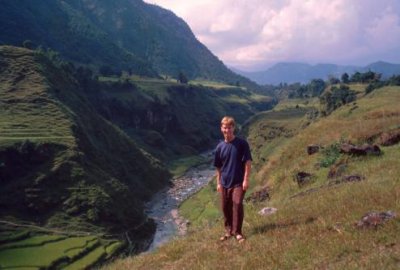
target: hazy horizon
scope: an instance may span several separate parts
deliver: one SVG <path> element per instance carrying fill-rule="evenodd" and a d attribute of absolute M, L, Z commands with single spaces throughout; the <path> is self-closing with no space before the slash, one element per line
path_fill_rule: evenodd
<path fill-rule="evenodd" d="M 325 65 L 336 65 L 342 67 L 365 67 L 371 64 L 373 64 L 379 62 L 383 62 L 391 64 L 399 64 L 400 66 L 400 63 L 386 61 L 380 60 L 375 60 L 377 61 L 370 62 L 366 64 L 359 64 L 361 65 L 353 64 L 344 64 L 326 63 L 328 62 L 320 63 L 311 63 L 295 61 L 283 61 L 258 67 L 257 66 L 245 69 L 238 68 L 233 66 L 227 65 L 230 69 L 246 72 L 261 72 L 265 71 L 278 64 L 304 64 L 312 66 Z"/>

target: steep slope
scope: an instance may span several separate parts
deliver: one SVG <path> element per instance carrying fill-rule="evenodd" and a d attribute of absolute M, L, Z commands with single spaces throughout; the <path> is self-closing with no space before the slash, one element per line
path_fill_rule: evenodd
<path fill-rule="evenodd" d="M 205 219 L 200 227 L 195 227 L 187 236 L 163 247 L 153 253 L 118 261 L 105 267 L 105 269 L 145 269 L 149 268 L 166 269 L 224 269 L 228 267 L 234 269 L 312 269 L 316 268 L 341 269 L 345 268 L 382 269 L 397 269 L 400 256 L 399 235 L 400 223 L 397 216 L 400 211 L 398 199 L 400 192 L 400 168 L 397 163 L 400 158 L 400 143 L 384 146 L 381 139 L 390 134 L 399 134 L 400 124 L 400 110 L 398 104 L 400 97 L 400 88 L 397 86 L 378 89 L 353 103 L 341 107 L 327 117 L 321 118 L 305 127 L 302 131 L 284 140 L 279 136 L 275 137 L 279 142 L 266 152 L 264 164 L 258 164 L 258 169 L 252 174 L 253 192 L 266 187 L 271 199 L 263 201 L 256 197 L 253 203 L 247 203 L 244 230 L 248 240 L 242 245 L 233 240 L 221 243 L 217 240 L 223 233 L 222 221 L 214 226 Z M 359 156 L 340 153 L 335 146 L 343 142 L 350 142 L 357 145 L 365 143 L 377 143 L 382 151 L 380 155 L 371 154 Z M 269 112 L 263 119 L 261 115 L 248 122 L 247 130 L 251 139 L 263 134 L 258 127 L 265 126 L 264 135 L 275 128 L 271 124 L 274 114 Z M 376 218 L 369 223 L 361 219 L 371 212 L 383 213 L 390 219 Z M 296 174 L 301 171 L 310 173 L 309 182 L 299 185 L 296 180 Z M 257 213 L 266 206 L 278 208 L 276 215 L 264 216 Z M 310 156 L 307 152 L 307 148 L 311 143 L 324 147 L 321 151 Z M 282 126 L 298 118 L 289 113 Z M 211 197 L 216 197 L 215 187 L 207 188 Z M 296 106 L 282 110 L 276 119 L 277 123 L 285 110 L 295 110 Z M 258 152 L 259 145 L 251 145 Z M 272 138 L 267 144 L 275 143 Z"/>
<path fill-rule="evenodd" d="M 0 11 L 0 45 L 7 45 L 24 46 L 33 48 L 42 47 L 43 49 L 50 48 L 58 52 L 65 58 L 73 62 L 88 65 L 94 67 L 98 67 L 102 65 L 107 65 L 117 69 L 129 69 L 138 74 L 153 76 L 156 74 L 149 63 L 115 44 L 108 34 L 98 26 L 91 22 L 82 12 L 71 7 L 67 1 L 52 1 L 46 0 L 41 2 L 23 1 L 6 1 L 2 3 L 2 8 Z"/>
<path fill-rule="evenodd" d="M 149 199 L 153 193 L 168 183 L 169 174 L 157 160 L 137 147 L 127 135 L 98 115 L 92 106 L 79 92 L 82 90 L 77 82 L 65 71 L 54 66 L 48 59 L 29 50 L 1 45 L 0 50 L 0 86 L 0 165 L 1 194 L 0 199 L 0 219 L 32 222 L 40 226 L 79 230 L 91 232 L 95 231 L 119 234 L 126 232 L 141 233 L 137 238 L 150 238 L 155 225 L 143 214 L 143 202 Z"/>
<path fill-rule="evenodd" d="M 88 64 L 97 68 L 105 65 L 115 70 L 129 70 L 137 74 L 154 76 L 158 73 L 176 77 L 181 70 L 190 78 L 201 77 L 236 84 L 237 82 L 248 87 L 257 88 L 256 84 L 247 79 L 232 72 L 202 44 L 197 40 L 186 23 L 171 12 L 156 6 L 147 4 L 140 0 L 119 0 L 115 1 L 99 0 L 84 1 L 80 0 L 54 1 L 47 0 L 39 2 L 23 1 L 5 1 L 0 12 L 0 44 L 9 44 L 20 46 L 25 42 L 26 46 L 37 46 L 48 47 L 58 52 L 67 59 L 82 64 Z"/>

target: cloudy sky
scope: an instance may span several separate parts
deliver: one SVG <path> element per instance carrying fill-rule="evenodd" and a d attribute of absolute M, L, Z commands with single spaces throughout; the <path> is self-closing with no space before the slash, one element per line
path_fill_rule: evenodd
<path fill-rule="evenodd" d="M 400 63 L 400 0 L 394 0 L 145 0 L 145 2 L 156 4 L 172 11 L 187 22 L 198 39 L 204 44 L 227 65 L 245 70 L 256 70 L 263 69 L 277 62 L 304 62 L 312 64 L 321 63 L 349 64 L 364 65 L 380 60 L 396 63 Z"/>

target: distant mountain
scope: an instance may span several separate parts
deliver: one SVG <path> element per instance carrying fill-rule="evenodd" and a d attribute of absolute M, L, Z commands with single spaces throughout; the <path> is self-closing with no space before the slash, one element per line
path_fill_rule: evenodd
<path fill-rule="evenodd" d="M 147 4 L 140 0 L 54 0 L 32 1 L 3 1 L 0 11 L 0 45 L 8 45 L 50 48 L 60 53 L 62 57 L 79 64 L 84 64 L 90 66 L 96 70 L 100 67 L 105 65 L 118 70 L 128 70 L 141 75 L 155 76 L 161 74 L 176 77 L 181 70 L 188 77 L 193 79 L 198 77 L 232 83 L 256 87 L 258 86 L 249 80 L 232 72 L 200 42 L 196 38 L 187 24 L 171 12 L 158 6 Z"/>
<path fill-rule="evenodd" d="M 361 72 L 365 72 L 369 70 L 380 73 L 385 77 L 389 77 L 396 74 L 400 74 L 400 64 L 393 64 L 382 61 L 370 64 L 364 67 L 356 66 L 344 66 L 332 64 L 321 64 L 313 65 L 302 63 L 280 63 L 276 64 L 265 71 L 253 72 L 247 72 L 236 70 L 234 71 L 260 84 L 296 83 L 294 82 L 306 83 L 313 79 L 319 78 L 323 79 L 327 79 L 332 76 L 340 78 L 343 73 L 347 73 L 350 75 L 357 71 Z"/>
<path fill-rule="evenodd" d="M 370 70 L 375 72 L 380 73 L 384 76 L 382 77 L 389 77 L 393 75 L 399 75 L 400 73 L 400 64 L 394 64 L 386 62 L 380 61 L 373 63 L 366 66 L 363 70 L 363 71 L 367 71 Z"/>

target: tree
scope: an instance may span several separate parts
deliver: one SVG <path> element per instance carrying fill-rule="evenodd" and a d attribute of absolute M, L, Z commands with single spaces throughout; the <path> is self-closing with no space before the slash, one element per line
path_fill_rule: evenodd
<path fill-rule="evenodd" d="M 345 84 L 349 83 L 349 75 L 346 73 L 344 73 L 341 77 L 342 84 L 343 83 L 347 83 Z"/>
<path fill-rule="evenodd" d="M 325 86 L 325 82 L 321 79 L 314 79 L 309 83 L 308 87 L 309 93 L 310 91 L 311 96 L 316 97 L 320 95 L 324 90 L 326 85 Z"/>
<path fill-rule="evenodd" d="M 353 82 L 361 82 L 361 73 L 359 72 L 355 72 L 351 77 L 350 81 Z"/>
<path fill-rule="evenodd" d="M 111 67 L 107 65 L 104 65 L 100 67 L 99 72 L 102 76 L 109 76 L 113 75 L 113 71 Z"/>
<path fill-rule="evenodd" d="M 25 40 L 23 43 L 23 47 L 28 49 L 32 49 L 30 50 L 34 49 L 35 45 L 31 40 Z"/>
<path fill-rule="evenodd" d="M 333 85 L 333 84 L 337 84 L 340 83 L 340 80 L 334 76 L 332 75 L 330 75 L 329 78 L 329 83 Z"/>
<path fill-rule="evenodd" d="M 332 87 L 330 91 L 325 92 L 320 98 L 320 102 L 322 109 L 322 111 L 323 115 L 327 115 L 339 107 L 343 105 L 351 102 L 355 100 L 356 100 L 356 93 L 349 88 L 349 87 L 345 85 L 341 85 L 339 88 L 335 86 Z"/>
<path fill-rule="evenodd" d="M 185 84 L 189 83 L 188 82 L 188 80 L 185 74 L 181 71 L 180 73 L 179 71 L 178 78 L 178 82 Z"/>

